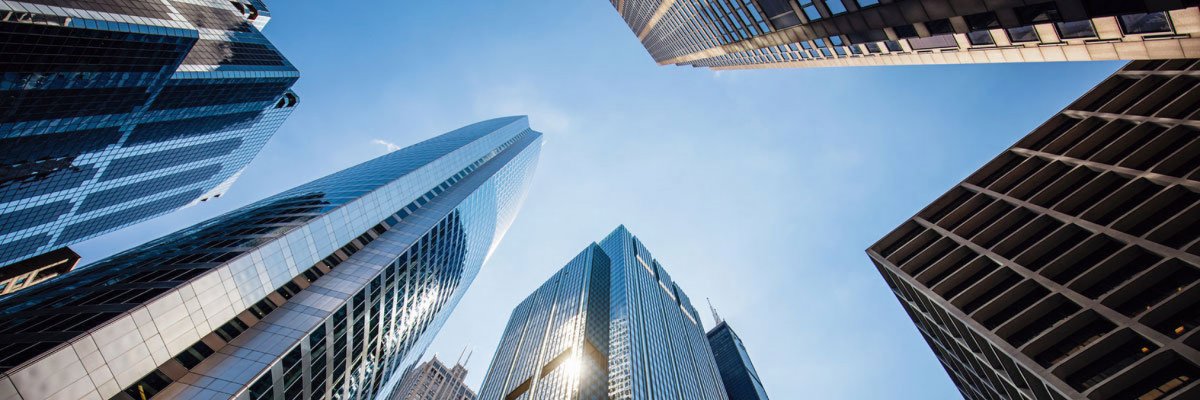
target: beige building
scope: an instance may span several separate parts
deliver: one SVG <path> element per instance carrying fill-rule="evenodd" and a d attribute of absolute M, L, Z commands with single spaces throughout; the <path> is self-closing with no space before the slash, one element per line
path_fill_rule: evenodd
<path fill-rule="evenodd" d="M 1017 62 L 1162 59 L 1200 57 L 1200 11 L 1195 0 L 1140 1 L 1136 0 L 680 0 L 610 0 L 657 63 L 728 69 Z"/>
<path fill-rule="evenodd" d="M 452 367 L 445 366 L 436 356 L 406 372 L 391 394 L 390 400 L 476 400 L 476 394 L 464 382 L 467 371 L 461 360 Z"/>
<path fill-rule="evenodd" d="M 1200 391 L 1200 239 L 1200 61 L 1192 59 L 1131 62 L 868 249 L 870 257 L 966 399 L 1199 399 Z"/>

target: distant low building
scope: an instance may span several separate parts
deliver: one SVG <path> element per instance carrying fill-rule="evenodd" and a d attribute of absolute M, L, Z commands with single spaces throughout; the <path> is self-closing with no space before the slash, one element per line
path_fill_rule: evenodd
<path fill-rule="evenodd" d="M 405 373 L 400 382 L 392 393 L 390 399 L 395 400 L 475 400 L 477 395 L 464 382 L 467 371 L 460 361 L 452 367 L 447 367 L 435 355 L 432 359 Z"/>
<path fill-rule="evenodd" d="M 0 295 L 12 293 L 32 286 L 72 270 L 82 258 L 69 248 L 64 247 L 16 263 L 0 270 Z"/>

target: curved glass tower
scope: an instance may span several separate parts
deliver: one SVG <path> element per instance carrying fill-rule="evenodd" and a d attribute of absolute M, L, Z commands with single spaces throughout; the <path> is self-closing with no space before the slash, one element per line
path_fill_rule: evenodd
<path fill-rule="evenodd" d="M 341 399 L 373 397 L 391 378 L 415 363 L 516 216 L 531 179 L 540 149 L 541 134 L 530 129 L 526 117 L 507 117 L 476 123 L 319 179 L 101 261 L 0 301 L 0 394 L 5 398 L 33 399 L 98 397 L 129 400 L 146 398 Z"/>

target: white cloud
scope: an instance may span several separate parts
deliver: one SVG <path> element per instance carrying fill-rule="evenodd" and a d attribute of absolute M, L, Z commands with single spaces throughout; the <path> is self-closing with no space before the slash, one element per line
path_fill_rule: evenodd
<path fill-rule="evenodd" d="M 371 143 L 386 146 L 388 153 L 401 149 L 401 147 L 393 143 L 380 139 L 374 139 Z"/>

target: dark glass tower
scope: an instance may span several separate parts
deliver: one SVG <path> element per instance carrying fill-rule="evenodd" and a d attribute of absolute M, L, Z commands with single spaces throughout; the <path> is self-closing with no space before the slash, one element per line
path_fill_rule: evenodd
<path fill-rule="evenodd" d="M 1197 0 L 1136 1 L 1132 0 L 1032 0 L 1016 1 L 980 0 L 610 0 L 656 62 L 661 65 L 672 64 L 723 69 L 1016 62 L 1157 59 L 1200 57 L 1200 11 Z"/>
<path fill-rule="evenodd" d="M 639 240 L 621 225 L 600 243 L 590 245 L 514 309 L 480 391 L 482 400 L 543 399 L 582 400 L 601 399 L 663 399 L 724 400 L 726 394 L 697 313 L 687 297 Z"/>
<path fill-rule="evenodd" d="M 299 72 L 259 32 L 267 17 L 254 4 L 211 0 L 24 0 L 0 2 L 0 268 L 122 227 L 222 195 L 290 113 L 298 99 L 289 91 Z"/>
<path fill-rule="evenodd" d="M 470 125 L 308 183 L 100 261 L 65 276 L 0 299 L 0 389 L 7 399 L 96 398 L 126 400 L 147 398 L 341 399 L 374 397 L 385 383 L 415 363 L 514 219 L 530 182 L 541 144 L 541 134 L 530 129 L 525 117 L 505 117 Z"/>
<path fill-rule="evenodd" d="M 755 369 L 744 344 L 741 339 L 725 321 L 721 321 L 706 334 L 728 396 L 728 400 L 767 400 L 768 396 Z"/>
<path fill-rule="evenodd" d="M 1131 62 L 875 244 L 866 251 L 966 399 L 1200 399 L 1200 237 L 1200 64 L 1194 59 Z"/>

